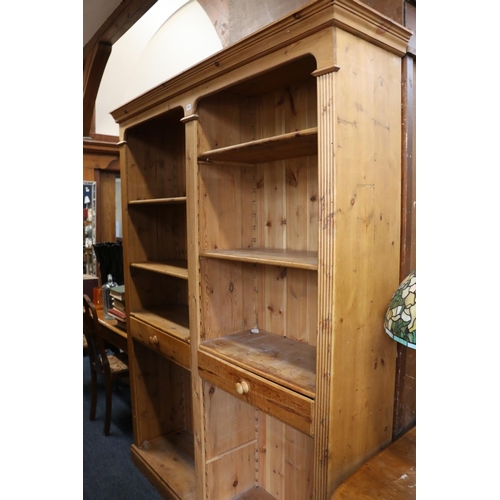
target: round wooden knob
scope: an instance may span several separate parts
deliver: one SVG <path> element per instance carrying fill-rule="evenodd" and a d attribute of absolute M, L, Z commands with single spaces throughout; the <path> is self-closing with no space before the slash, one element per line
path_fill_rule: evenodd
<path fill-rule="evenodd" d="M 158 344 L 158 339 L 156 335 L 149 337 L 149 341 L 151 344 L 156 345 Z"/>
<path fill-rule="evenodd" d="M 236 391 L 239 395 L 246 394 L 249 392 L 249 383 L 243 380 L 241 381 L 236 383 Z"/>

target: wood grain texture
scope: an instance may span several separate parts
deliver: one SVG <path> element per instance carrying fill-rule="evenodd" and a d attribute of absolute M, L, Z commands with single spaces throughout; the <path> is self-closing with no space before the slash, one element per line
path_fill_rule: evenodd
<path fill-rule="evenodd" d="M 257 334 L 248 330 L 203 342 L 201 346 L 203 350 L 254 373 L 311 398 L 315 398 L 315 378 L 316 352 L 315 347 L 260 330 Z"/>
<path fill-rule="evenodd" d="M 387 500 L 413 500 L 417 499 L 416 488 L 416 427 L 413 427 L 401 437 L 368 461 L 339 486 L 332 496 L 330 500 L 372 500 L 375 496 Z"/>
<path fill-rule="evenodd" d="M 121 125 L 126 184 L 127 247 L 125 260 L 130 318 L 145 325 L 135 329 L 136 340 L 128 340 L 133 358 L 135 446 L 154 437 L 166 438 L 174 429 L 192 431 L 196 498 L 206 500 L 270 497 L 276 500 L 326 500 L 346 477 L 391 439 L 396 345 L 382 331 L 384 309 L 398 281 L 399 258 L 401 173 L 400 59 L 409 32 L 355 0 L 329 2 L 312 2 L 298 12 L 208 59 L 113 113 Z M 254 326 L 266 333 L 257 342 L 241 341 Z M 183 323 L 164 308 L 171 303 L 176 311 L 189 310 Z M 164 334 L 157 346 L 145 346 L 154 330 Z M 178 344 L 190 349 L 181 361 L 172 348 Z M 170 495 L 170 478 L 160 477 L 164 495 Z M 187 260 L 187 280 L 184 266 L 170 266 L 171 260 Z M 184 340 L 167 330 L 184 326 Z M 184 120 L 187 103 L 192 114 Z"/>
<path fill-rule="evenodd" d="M 160 490 L 165 498 L 180 498 L 188 500 L 196 500 L 195 473 L 193 454 L 193 435 L 185 431 L 174 433 L 145 441 L 140 447 L 132 444 L 132 459 L 138 467 Z"/>
<path fill-rule="evenodd" d="M 199 368 L 201 376 L 207 381 L 231 394 L 235 405 L 237 400 L 243 401 L 253 406 L 308 435 L 312 434 L 312 417 L 314 410 L 314 404 L 313 400 L 298 393 L 285 388 L 253 373 L 237 367 L 234 364 L 203 350 L 199 351 Z M 235 385 L 243 381 L 247 382 L 249 389 L 247 393 L 239 394 Z M 230 411 L 231 406 L 227 406 L 225 411 Z"/>
<path fill-rule="evenodd" d="M 204 386 L 204 415 L 206 446 L 207 493 L 209 498 L 231 499 L 236 495 L 254 486 L 255 467 L 254 458 L 256 446 L 256 410 L 243 401 L 239 401 L 223 390 L 205 381 Z"/>
<path fill-rule="evenodd" d="M 327 181 L 323 189 L 333 188 L 320 228 L 325 229 L 320 262 L 327 256 L 335 272 L 335 279 L 329 285 L 333 305 L 322 302 L 319 322 L 331 322 L 334 334 L 321 348 L 318 338 L 318 351 L 324 353 L 331 349 L 333 356 L 324 359 L 324 368 L 318 370 L 318 380 L 326 373 L 343 375 L 332 377 L 329 392 L 329 409 L 318 409 L 318 414 L 329 414 L 329 449 L 320 454 L 329 461 L 328 494 L 367 458 L 391 440 L 396 345 L 383 331 L 383 319 L 387 305 L 399 281 L 401 167 L 400 58 L 341 30 L 336 30 L 337 62 L 342 69 L 335 74 L 331 96 L 335 105 L 329 124 L 335 128 L 334 140 L 333 181 Z M 323 289 L 320 278 L 319 289 Z"/>
<path fill-rule="evenodd" d="M 269 416 L 259 418 L 259 483 L 261 487 L 271 494 L 273 499 L 292 500 L 304 500 L 314 498 L 313 485 L 314 468 L 313 463 L 313 442 L 312 438 L 295 429 L 288 426 Z"/>

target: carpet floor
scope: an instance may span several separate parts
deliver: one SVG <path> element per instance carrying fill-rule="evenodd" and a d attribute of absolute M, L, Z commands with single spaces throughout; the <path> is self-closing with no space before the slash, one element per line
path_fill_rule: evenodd
<path fill-rule="evenodd" d="M 103 380 L 99 377 L 99 387 L 97 403 L 96 419 L 92 423 L 89 419 L 91 391 L 90 369 L 88 357 L 84 354 L 83 359 L 83 500 L 161 500 L 161 496 L 133 464 L 130 457 L 130 449 L 133 439 L 131 408 L 130 389 L 128 385 L 121 383 L 118 390 L 114 384 L 110 435 L 104 437 L 105 391 Z"/>

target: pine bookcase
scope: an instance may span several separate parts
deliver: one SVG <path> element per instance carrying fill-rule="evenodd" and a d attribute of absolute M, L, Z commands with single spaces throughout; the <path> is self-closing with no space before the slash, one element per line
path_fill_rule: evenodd
<path fill-rule="evenodd" d="M 326 500 L 347 476 L 392 440 L 396 346 L 383 331 L 384 311 L 399 280 L 401 205 L 401 63 L 410 35 L 408 30 L 356 0 L 315 1 L 229 47 L 112 112 L 120 127 L 124 259 L 134 431 L 131 453 L 135 464 L 167 499 L 198 500 Z"/>

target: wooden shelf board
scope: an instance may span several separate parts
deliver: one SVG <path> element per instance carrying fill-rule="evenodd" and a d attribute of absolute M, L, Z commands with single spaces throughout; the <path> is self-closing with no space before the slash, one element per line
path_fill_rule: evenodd
<path fill-rule="evenodd" d="M 159 308 L 151 308 L 146 310 L 132 311 L 131 316 L 151 326 L 167 333 L 185 342 L 190 342 L 189 317 L 188 307 L 181 304 L 169 304 L 168 306 Z"/>
<path fill-rule="evenodd" d="M 208 151 L 199 155 L 198 161 L 230 161 L 250 163 L 261 163 L 282 160 L 289 158 L 317 155 L 317 128 L 312 128 L 267 138 Z"/>
<path fill-rule="evenodd" d="M 196 481 L 194 457 L 194 442 L 193 435 L 187 431 L 181 431 L 165 436 L 161 436 L 148 441 L 147 444 L 140 447 L 132 445 L 132 454 L 141 460 L 157 477 L 161 481 L 173 492 L 180 498 L 187 500 L 196 500 Z"/>
<path fill-rule="evenodd" d="M 248 330 L 218 338 L 207 340 L 201 343 L 200 348 L 213 355 L 251 372 L 310 398 L 315 398 L 316 358 L 316 347 L 261 330 L 253 334 Z"/>
<path fill-rule="evenodd" d="M 248 490 L 233 498 L 232 500 L 275 500 L 275 497 L 269 493 L 264 489 L 260 487 L 255 487 Z"/>
<path fill-rule="evenodd" d="M 172 259 L 172 260 L 157 262 L 152 261 L 146 262 L 135 262 L 131 264 L 131 268 L 132 267 L 149 271 L 161 274 L 177 277 L 183 279 L 188 279 L 187 260 L 177 259 Z"/>
<path fill-rule="evenodd" d="M 310 270 L 318 270 L 318 261 L 317 252 L 279 249 L 248 248 L 246 249 L 216 250 L 205 250 L 200 253 L 202 257 L 223 259 L 278 266 L 299 268 Z"/>
<path fill-rule="evenodd" d="M 158 205 L 175 204 L 186 203 L 186 196 L 182 197 L 160 198 L 153 199 L 135 200 L 131 200 L 128 202 L 129 206 L 143 206 Z"/>

